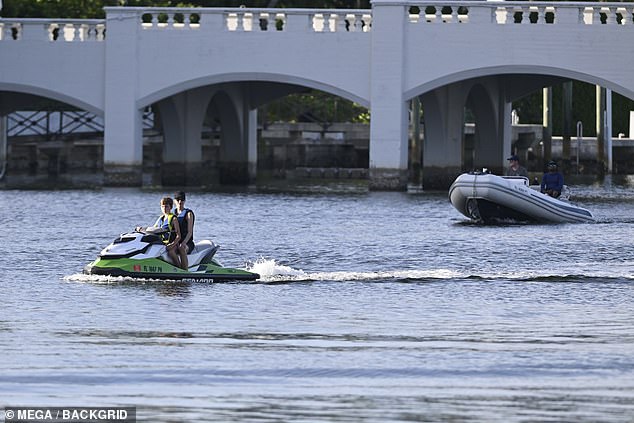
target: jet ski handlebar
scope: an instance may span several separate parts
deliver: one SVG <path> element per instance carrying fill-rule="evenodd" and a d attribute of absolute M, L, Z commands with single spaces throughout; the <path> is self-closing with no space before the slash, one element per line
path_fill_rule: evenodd
<path fill-rule="evenodd" d="M 135 228 L 135 232 L 139 232 L 145 234 L 159 234 L 167 232 L 167 229 L 163 228 L 153 227 L 144 227 L 138 226 Z"/>

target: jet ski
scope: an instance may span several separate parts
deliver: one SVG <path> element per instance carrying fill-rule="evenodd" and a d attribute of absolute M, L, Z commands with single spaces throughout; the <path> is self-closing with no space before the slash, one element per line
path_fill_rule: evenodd
<path fill-rule="evenodd" d="M 250 281 L 259 279 L 259 274 L 240 269 L 224 267 L 214 256 L 220 246 L 208 240 L 195 241 L 195 247 L 188 256 L 189 270 L 181 269 L 170 261 L 165 244 L 161 241 L 160 232 L 148 228 L 122 234 L 102 250 L 98 258 L 84 267 L 83 273 L 90 275 L 120 276 L 138 278 L 180 280 L 211 280 L 215 281 L 244 280 Z"/>

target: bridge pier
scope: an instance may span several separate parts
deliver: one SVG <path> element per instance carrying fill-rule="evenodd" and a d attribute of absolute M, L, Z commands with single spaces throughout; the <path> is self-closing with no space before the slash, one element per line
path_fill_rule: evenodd
<path fill-rule="evenodd" d="M 218 183 L 233 184 L 248 184 L 256 179 L 257 140 L 257 110 L 250 107 L 248 87 L 238 84 L 222 84 L 218 86 L 206 86 L 180 93 L 160 101 L 158 107 L 164 135 L 163 162 L 161 172 L 162 185 L 178 185 L 193 186 L 210 185 Z M 213 159 L 207 162 L 203 161 L 202 137 L 203 125 L 206 120 L 209 125 L 220 129 L 220 143 L 217 153 L 217 160 Z M 216 140 L 212 139 L 211 143 L 214 148 Z"/>
<path fill-rule="evenodd" d="M 108 41 L 105 46 L 105 91 L 104 170 L 104 186 L 140 186 L 142 182 L 142 110 L 138 107 L 136 97 L 138 72 L 137 37 L 138 25 L 130 24 L 128 19 L 116 19 L 108 15 L 107 19 L 108 31 Z"/>
<path fill-rule="evenodd" d="M 425 130 L 423 174 L 423 187 L 428 188 L 441 188 L 448 187 L 462 170 L 464 113 L 464 95 L 458 85 L 454 84 L 436 89 L 421 96 L 421 100 L 424 112 L 425 122 Z"/>
<path fill-rule="evenodd" d="M 207 107 L 213 92 L 208 86 L 183 92 L 163 100 L 158 103 L 159 116 L 163 130 L 164 141 L 163 152 L 163 161 L 161 169 L 161 184 L 168 186 L 199 186 L 211 182 L 205 177 L 202 162 L 202 145 L 201 134 Z"/>
<path fill-rule="evenodd" d="M 372 74 L 371 94 L 372 114 L 370 125 L 369 171 L 370 189 L 381 190 L 406 190 L 408 177 L 408 102 L 403 96 L 405 51 L 404 46 L 404 31 L 406 15 L 401 7 L 394 7 L 388 4 L 375 4 L 373 8 L 373 25 L 371 74 Z"/>
<path fill-rule="evenodd" d="M 505 100 L 505 94 L 497 78 L 480 78 L 447 85 L 421 95 L 425 119 L 424 166 L 424 183 L 425 188 L 446 189 L 461 172 L 476 169 L 486 168 L 500 175 L 504 170 L 505 159 L 510 154 L 512 129 L 511 120 L 511 103 Z M 468 142 L 464 133 L 465 107 L 472 112 L 475 118 L 475 133 L 472 141 Z"/>
<path fill-rule="evenodd" d="M 208 113 L 208 121 L 219 120 L 221 128 L 219 156 L 217 165 L 219 182 L 223 184 L 233 184 L 244 185 L 253 182 L 256 176 L 257 150 L 257 109 L 252 109 L 249 99 L 249 85 L 227 84 L 220 87 L 212 99 Z"/>

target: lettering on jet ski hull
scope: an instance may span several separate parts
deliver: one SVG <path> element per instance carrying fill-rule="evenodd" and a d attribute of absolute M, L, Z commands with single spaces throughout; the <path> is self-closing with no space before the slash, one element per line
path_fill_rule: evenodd
<path fill-rule="evenodd" d="M 160 266 L 152 266 L 144 265 L 143 267 L 143 271 L 146 272 L 161 273 L 163 272 L 163 268 Z"/>

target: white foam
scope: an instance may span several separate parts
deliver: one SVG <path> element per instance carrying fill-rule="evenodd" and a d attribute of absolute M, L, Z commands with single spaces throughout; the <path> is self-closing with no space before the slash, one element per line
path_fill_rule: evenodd
<path fill-rule="evenodd" d="M 137 278 L 122 276 L 93 275 L 90 275 L 79 273 L 71 275 L 65 276 L 61 279 L 68 282 L 77 282 L 97 284 L 114 284 L 132 282 L 159 282 L 166 281 L 161 279 L 141 278 Z"/>
<path fill-rule="evenodd" d="M 260 280 L 265 282 L 298 281 L 352 281 L 396 279 L 422 279 L 426 278 L 435 279 L 444 279 L 457 278 L 465 276 L 459 272 L 447 269 L 417 270 L 387 271 L 340 271 L 308 272 L 278 263 L 275 259 L 268 259 L 260 258 L 246 269 L 260 275 Z"/>

